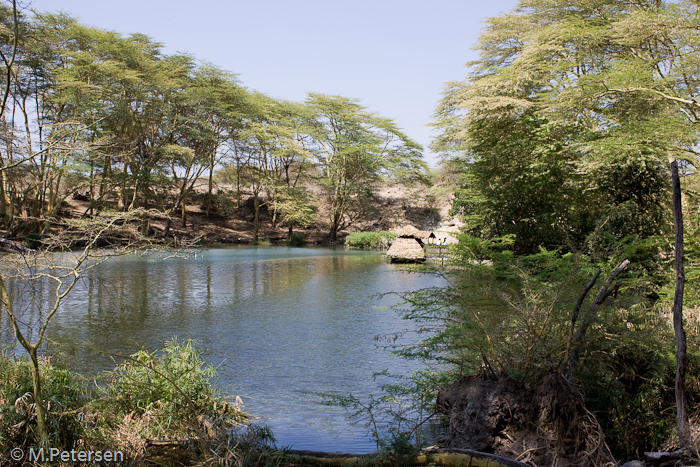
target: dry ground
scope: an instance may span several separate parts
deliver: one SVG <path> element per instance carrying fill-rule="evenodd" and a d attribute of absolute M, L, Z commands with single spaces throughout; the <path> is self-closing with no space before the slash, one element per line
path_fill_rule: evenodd
<path fill-rule="evenodd" d="M 378 186 L 374 190 L 377 200 L 368 216 L 340 233 L 339 242 L 348 234 L 355 231 L 373 231 L 388 230 L 409 225 L 425 230 L 441 229 L 456 231 L 458 223 L 447 215 L 453 197 L 437 195 L 441 190 L 425 187 L 415 187 L 411 188 L 388 182 Z M 193 203 L 187 206 L 187 226 L 183 228 L 178 212 L 173 220 L 170 232 L 177 237 L 192 238 L 200 238 L 208 244 L 224 244 L 251 243 L 254 239 L 254 227 L 252 213 L 244 208 L 239 209 L 223 215 L 219 212 L 206 217 L 204 207 L 199 203 Z M 307 228 L 294 227 L 294 232 L 304 234 L 308 243 L 325 243 L 328 235 L 328 209 L 323 200 L 320 190 L 312 188 L 312 193 L 317 197 L 318 215 L 314 224 Z M 288 236 L 288 226 L 283 223 L 274 228 L 264 211 L 260 223 L 260 238 L 274 243 L 286 241 Z M 89 205 L 88 201 L 75 199 L 68 197 L 68 205 L 60 214 L 73 217 L 79 217 L 85 213 Z M 165 229 L 165 220 L 153 220 L 149 223 L 153 234 L 162 233 Z M 195 191 L 199 194 L 206 192 L 206 181 L 195 186 Z"/>

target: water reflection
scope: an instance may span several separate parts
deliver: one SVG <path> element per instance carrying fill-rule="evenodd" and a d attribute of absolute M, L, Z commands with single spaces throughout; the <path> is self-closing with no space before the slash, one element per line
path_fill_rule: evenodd
<path fill-rule="evenodd" d="M 376 299 L 375 294 L 393 291 L 403 291 L 437 285 L 438 278 L 397 272 L 379 254 L 315 248 L 235 248 L 204 251 L 191 259 L 124 257 L 104 263 L 88 274 L 65 303 L 51 326 L 50 337 L 56 341 L 74 343 L 75 367 L 88 374 L 114 366 L 107 354 L 111 352 L 133 353 L 140 348 L 155 350 L 173 336 L 196 339 L 210 362 L 218 367 L 220 376 L 218 384 L 224 393 L 241 395 L 250 413 L 267 418 L 282 445 L 292 445 L 298 449 L 367 452 L 375 449 L 362 428 L 350 426 L 339 409 L 320 405 L 308 392 L 352 393 L 360 396 L 378 392 L 371 373 L 387 369 L 394 373 L 405 373 L 419 368 L 413 364 L 393 358 L 375 345 L 374 336 L 401 330 L 413 326 L 399 319 L 393 311 L 379 307 L 394 304 L 392 296 Z M 96 357 L 84 348 L 83 342 L 90 342 L 105 352 L 104 356 Z M 6 333 L 0 339 L 7 343 L 9 338 Z"/>

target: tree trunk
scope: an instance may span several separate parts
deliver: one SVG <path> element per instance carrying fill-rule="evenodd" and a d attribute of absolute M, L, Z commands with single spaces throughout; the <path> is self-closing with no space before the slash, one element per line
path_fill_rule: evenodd
<path fill-rule="evenodd" d="M 111 156 L 105 156 L 104 161 L 104 167 L 103 167 L 98 198 L 99 202 L 97 210 L 99 214 L 102 210 L 102 205 L 107 195 L 108 186 L 109 180 L 113 179 L 112 178 L 111 163 Z"/>
<path fill-rule="evenodd" d="M 0 274 L 0 311 L 4 307 L 12 324 L 17 340 L 30 356 L 31 364 L 30 370 L 32 379 L 33 389 L 33 396 L 37 418 L 38 440 L 42 446 L 47 443 L 49 438 L 48 430 L 46 424 L 46 410 L 43 404 L 42 388 L 40 370 L 37 354 L 38 345 L 33 345 L 25 338 L 20 329 L 17 318 L 14 314 L 11 297 Z"/>
<path fill-rule="evenodd" d="M 583 318 L 581 325 L 572 342 L 572 350 L 569 364 L 568 377 L 569 381 L 574 382 L 579 362 L 579 355 L 587 330 L 597 317 L 598 310 L 605 300 L 618 289 L 619 283 L 611 287 L 612 283 L 621 272 L 631 263 L 626 258 L 610 275 L 604 283 L 599 293 L 589 307 L 587 313 Z M 595 281 L 591 279 L 590 286 L 585 286 L 588 288 L 592 287 Z M 581 303 L 586 295 L 580 297 Z M 598 274 L 593 278 L 597 279 Z"/>
<path fill-rule="evenodd" d="M 428 448 L 420 451 L 414 456 L 407 456 L 403 459 L 399 456 L 392 460 L 401 462 L 400 465 L 417 466 L 440 465 L 446 467 L 473 466 L 496 467 L 526 467 L 530 465 L 515 460 L 491 454 L 465 449 L 432 449 Z M 370 464 L 383 465 L 376 460 L 377 454 L 352 454 L 289 450 L 285 452 L 291 456 L 298 457 L 299 463 L 319 466 L 340 467 L 358 466 L 363 465 L 363 461 L 368 460 Z M 388 461 L 385 465 L 391 465 Z"/>
<path fill-rule="evenodd" d="M 11 201 L 7 193 L 6 185 L 7 186 L 6 178 L 4 170 L 0 170 L 0 219 L 4 224 L 6 219 L 8 216 L 8 212 Z"/>
<path fill-rule="evenodd" d="M 254 198 L 254 241 L 256 244 L 259 240 L 259 217 L 260 205 L 259 198 L 257 193 L 255 193 Z"/>
<path fill-rule="evenodd" d="M 236 162 L 236 193 L 237 209 L 240 210 L 241 206 L 241 188 L 240 184 L 241 172 L 241 167 L 238 160 Z"/>
<path fill-rule="evenodd" d="M 39 434 L 38 439 L 41 445 L 43 445 L 48 442 L 49 436 L 48 429 L 46 423 L 46 410 L 43 399 L 41 379 L 39 362 L 38 359 L 36 346 L 30 349 L 31 371 L 33 387 L 33 395 L 37 421 L 37 427 Z"/>
<path fill-rule="evenodd" d="M 580 311 L 582 304 L 591 288 L 592 288 L 600 275 L 601 271 L 599 268 L 594 275 L 582 291 L 572 314 L 572 315 L 567 344 L 564 357 L 559 367 L 559 374 L 563 374 L 565 369 L 568 365 L 571 352 L 571 348 L 573 344 L 575 327 Z"/>
<path fill-rule="evenodd" d="M 337 239 L 337 235 L 340 227 L 340 223 L 342 219 L 342 213 L 338 207 L 332 206 L 332 213 L 330 223 L 329 241 L 334 243 Z"/>
<path fill-rule="evenodd" d="M 675 231 L 675 259 L 676 279 L 673 308 L 673 319 L 677 350 L 677 364 L 675 384 L 675 392 L 677 412 L 677 427 L 681 448 L 690 447 L 692 443 L 689 422 L 688 405 L 685 380 L 687 360 L 686 353 L 686 336 L 683 326 L 683 305 L 684 283 L 685 279 L 683 261 L 683 226 L 680 183 L 677 160 L 671 161 L 673 195 L 672 199 Z"/>
<path fill-rule="evenodd" d="M 207 198 L 205 214 L 206 218 L 209 218 L 211 210 L 213 191 L 213 180 L 214 162 L 215 164 L 214 157 L 215 157 L 213 153 L 210 162 L 210 168 L 208 182 L 208 194 Z"/>
<path fill-rule="evenodd" d="M 95 201 L 94 197 L 95 185 L 95 168 L 94 159 L 90 158 L 90 163 L 89 188 L 89 210 L 90 216 L 94 216 L 94 207 Z"/>

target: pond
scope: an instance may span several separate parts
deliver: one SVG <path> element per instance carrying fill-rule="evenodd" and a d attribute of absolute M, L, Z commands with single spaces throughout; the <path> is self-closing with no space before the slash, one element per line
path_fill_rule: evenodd
<path fill-rule="evenodd" d="M 86 375 L 114 367 L 108 353 L 133 353 L 139 349 L 156 350 L 172 337 L 195 339 L 208 361 L 218 369 L 217 387 L 224 393 L 241 397 L 248 412 L 262 418 L 272 429 L 280 445 L 300 449 L 364 453 L 377 450 L 363 426 L 349 424 L 341 408 L 324 406 L 313 393 L 353 394 L 360 397 L 380 393 L 372 373 L 387 369 L 392 373 L 401 374 L 420 369 L 419 364 L 394 358 L 374 340 L 375 336 L 415 328 L 414 324 L 403 320 L 389 307 L 399 299 L 392 295 L 378 297 L 380 293 L 408 291 L 441 284 L 438 277 L 405 272 L 388 262 L 379 253 L 325 248 L 243 247 L 205 250 L 188 259 L 124 256 L 101 264 L 81 280 L 53 320 L 48 336 L 72 354 L 72 365 Z M 13 342 L 5 316 L 0 319 L 0 344 Z M 87 341 L 105 353 L 98 357 L 85 346 Z"/>

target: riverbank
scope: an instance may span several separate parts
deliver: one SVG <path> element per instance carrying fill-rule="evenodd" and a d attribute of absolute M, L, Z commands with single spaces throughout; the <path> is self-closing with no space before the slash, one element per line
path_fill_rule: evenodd
<path fill-rule="evenodd" d="M 423 230 L 455 224 L 449 214 L 452 195 L 441 195 L 443 187 L 407 187 L 387 180 L 371 188 L 375 202 L 364 209 L 362 215 L 352 221 L 348 227 L 340 231 L 336 241 L 329 240 L 329 208 L 319 187 L 308 187 L 314 195 L 316 212 L 313 222 L 305 226 L 293 225 L 291 229 L 288 223 L 273 222 L 273 215 L 264 204 L 260 211 L 258 227 L 258 242 L 273 244 L 319 245 L 324 244 L 343 243 L 345 236 L 352 232 L 389 230 L 411 225 Z M 223 205 L 223 197 L 207 209 L 205 180 L 193 186 L 192 200 L 200 200 L 187 205 L 184 226 L 181 211 L 169 217 L 155 202 L 143 207 L 147 214 L 139 216 L 133 227 L 141 234 L 156 241 L 161 238 L 186 242 L 197 241 L 200 245 L 221 246 L 236 244 L 251 244 L 255 242 L 255 218 L 249 194 L 243 189 L 239 205 L 229 200 Z M 90 198 L 75 194 L 66 198 L 45 235 L 58 233 L 64 230 L 67 222 L 91 218 Z M 42 221 L 26 217 L 22 224 L 0 231 L 0 237 L 22 242 L 32 247 L 40 245 L 42 236 L 36 233 L 36 226 L 44 225 Z M 232 186 L 222 185 L 217 188 L 224 192 L 231 192 Z M 110 207 L 115 213 L 121 212 L 116 204 Z"/>

